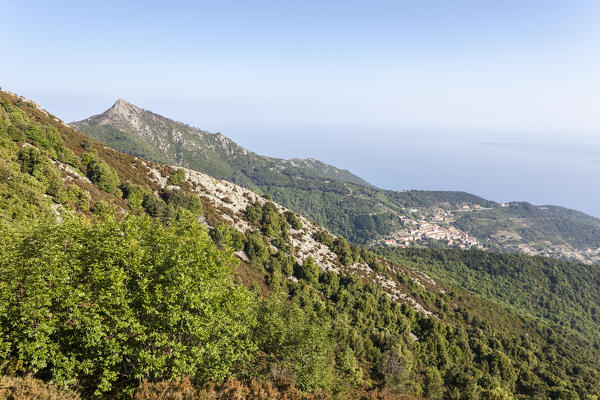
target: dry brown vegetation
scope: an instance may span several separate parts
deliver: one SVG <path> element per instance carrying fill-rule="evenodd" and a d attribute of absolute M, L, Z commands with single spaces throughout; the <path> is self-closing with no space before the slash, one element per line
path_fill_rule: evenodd
<path fill-rule="evenodd" d="M 292 382 L 278 382 L 274 384 L 254 379 L 242 382 L 231 377 L 224 382 L 219 384 L 212 382 L 199 387 L 194 386 L 188 378 L 184 378 L 178 381 L 162 381 L 153 383 L 145 381 L 138 386 L 133 396 L 134 400 L 157 400 L 161 399 L 176 400 L 295 400 L 327 400 L 332 398 L 329 394 L 319 392 L 310 394 L 302 393 L 295 388 Z M 372 391 L 361 390 L 350 397 L 355 399 L 368 400 L 393 400 L 410 399 L 396 396 L 386 391 L 376 389 Z"/>
<path fill-rule="evenodd" d="M 41 400 L 80 400 L 81 398 L 78 393 L 55 385 L 49 384 L 41 380 L 29 376 L 22 378 L 3 376 L 0 379 L 0 400 L 30 400 L 34 399 Z"/>

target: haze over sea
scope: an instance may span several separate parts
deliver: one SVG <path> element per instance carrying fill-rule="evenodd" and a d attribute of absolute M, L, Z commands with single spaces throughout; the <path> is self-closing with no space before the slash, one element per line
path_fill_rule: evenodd
<path fill-rule="evenodd" d="M 238 127 L 231 126 L 221 130 L 240 144 L 258 153 L 285 158 L 312 157 L 351 171 L 376 186 L 396 190 L 418 189 L 427 190 L 463 190 L 497 202 L 526 201 L 539 205 L 546 204 L 558 205 L 579 210 L 600 218 L 600 148 L 600 139 L 574 135 L 523 135 L 486 132 L 483 139 L 480 132 L 428 131 L 412 129 L 309 127 L 300 128 Z"/>

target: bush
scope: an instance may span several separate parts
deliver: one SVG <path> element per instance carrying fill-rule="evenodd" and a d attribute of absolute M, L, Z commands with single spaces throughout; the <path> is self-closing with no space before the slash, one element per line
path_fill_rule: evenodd
<path fill-rule="evenodd" d="M 254 231 L 246 234 L 246 241 L 244 249 L 250 260 L 256 262 L 261 265 L 267 260 L 270 255 L 270 250 L 264 240 L 260 232 Z"/>
<path fill-rule="evenodd" d="M 85 153 L 81 160 L 86 160 L 87 174 L 88 178 L 93 182 L 101 189 L 118 197 L 123 196 L 120 187 L 121 183 L 115 170 L 106 163 L 97 157 L 97 154 L 93 153 Z"/>
<path fill-rule="evenodd" d="M 146 196 L 151 196 L 152 194 L 151 190 L 130 182 L 126 182 L 121 185 L 121 189 L 123 193 L 123 197 L 128 200 L 128 205 L 130 210 L 135 213 L 139 214 L 144 211 L 143 204 Z"/>
<path fill-rule="evenodd" d="M 328 321 L 304 310 L 298 304 L 286 302 L 284 294 L 276 294 L 263 301 L 258 315 L 257 334 L 257 339 L 260 349 L 270 355 L 270 374 L 275 382 L 282 379 L 295 380 L 300 390 L 313 390 L 317 388 L 327 388 L 331 387 L 333 375 L 333 344 L 328 336 L 330 326 Z"/>
<path fill-rule="evenodd" d="M 248 206 L 246 210 L 245 209 L 245 214 L 247 219 L 250 223 L 255 224 L 259 222 L 262 217 L 263 211 L 262 212 L 262 207 L 259 203 L 255 203 Z"/>
<path fill-rule="evenodd" d="M 54 197 L 58 195 L 63 185 L 63 182 L 60 173 L 52 164 L 48 163 L 41 166 L 36 169 L 34 175 L 45 187 L 45 193 L 49 195 Z"/>
<path fill-rule="evenodd" d="M 176 209 L 179 207 L 181 207 L 190 211 L 196 215 L 202 215 L 202 203 L 200 199 L 197 195 L 193 193 L 180 190 L 168 190 L 163 193 L 163 197 L 168 205 Z"/>
<path fill-rule="evenodd" d="M 70 184 L 66 189 L 60 191 L 56 199 L 57 202 L 64 204 L 69 204 L 83 210 L 89 210 L 89 205 L 90 197 L 89 193 L 85 191 L 78 186 L 74 184 Z"/>
<path fill-rule="evenodd" d="M 179 169 L 169 177 L 169 180 L 172 185 L 179 185 L 185 181 L 186 177 L 185 171 L 183 169 Z"/>
<path fill-rule="evenodd" d="M 312 257 L 307 257 L 300 266 L 298 265 L 297 277 L 300 279 L 304 279 L 313 284 L 317 284 L 319 276 L 320 268 Z"/>
<path fill-rule="evenodd" d="M 142 203 L 142 206 L 150 216 L 154 217 L 163 218 L 173 217 L 175 213 L 175 210 L 167 205 L 165 201 L 151 192 L 147 192 L 144 196 Z"/>
<path fill-rule="evenodd" d="M 303 227 L 302 223 L 295 213 L 294 213 L 290 211 L 286 211 L 284 214 L 287 221 L 293 229 L 298 230 L 302 229 Z"/>
<path fill-rule="evenodd" d="M 233 227 L 225 223 L 221 223 L 213 229 L 212 229 L 210 233 L 211 237 L 217 246 L 222 248 L 227 247 L 231 247 L 234 251 L 238 251 L 244 248 L 243 238 L 239 231 Z"/>
<path fill-rule="evenodd" d="M 27 145 L 22 148 L 18 153 L 17 157 L 21 168 L 21 172 L 26 173 L 33 175 L 37 167 L 37 166 L 41 165 L 47 161 L 47 156 L 41 153 L 39 149 L 33 146 Z"/>

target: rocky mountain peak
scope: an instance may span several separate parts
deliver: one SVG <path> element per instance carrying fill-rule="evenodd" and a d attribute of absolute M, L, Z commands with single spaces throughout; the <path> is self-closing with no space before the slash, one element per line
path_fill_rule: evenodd
<path fill-rule="evenodd" d="M 114 104 L 107 112 L 108 114 L 113 115 L 129 116 L 130 115 L 142 111 L 142 109 L 127 101 L 119 97 Z"/>

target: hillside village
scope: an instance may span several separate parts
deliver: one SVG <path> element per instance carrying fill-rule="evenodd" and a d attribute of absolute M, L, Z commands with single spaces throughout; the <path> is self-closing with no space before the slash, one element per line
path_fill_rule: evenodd
<path fill-rule="evenodd" d="M 524 243 L 516 233 L 507 231 L 498 231 L 493 237 L 493 242 L 479 239 L 472 235 L 451 225 L 459 216 L 489 209 L 478 205 L 471 206 L 463 205 L 460 209 L 450 210 L 437 207 L 425 208 L 413 208 L 406 210 L 405 215 L 398 214 L 403 228 L 392 232 L 380 239 L 373 241 L 371 245 L 383 245 L 395 247 L 429 246 L 433 243 L 443 246 L 460 249 L 496 249 L 499 244 L 504 251 L 510 251 L 532 256 L 541 256 L 562 259 L 590 264 L 600 264 L 600 247 L 587 247 L 579 249 L 565 244 L 556 244 L 549 241 L 533 242 Z M 501 202 L 500 207 L 505 208 L 510 206 Z M 548 209 L 543 206 L 539 209 Z"/>
<path fill-rule="evenodd" d="M 465 212 L 486 209 L 478 205 L 471 206 L 467 205 L 463 205 L 460 209 L 454 211 L 443 209 L 439 207 L 425 208 L 412 208 L 406 211 L 406 215 L 398 215 L 403 227 L 403 229 L 394 232 L 375 242 L 374 244 L 401 247 L 405 247 L 424 244 L 425 241 L 431 240 L 438 241 L 443 244 L 453 248 L 467 249 L 472 248 L 482 248 L 481 243 L 473 236 L 450 225 L 455 219 L 454 212 Z"/>

